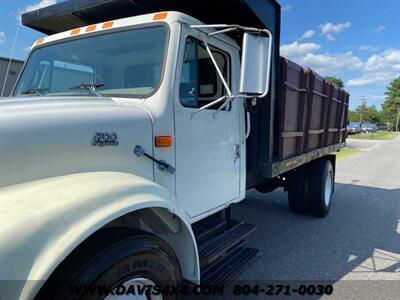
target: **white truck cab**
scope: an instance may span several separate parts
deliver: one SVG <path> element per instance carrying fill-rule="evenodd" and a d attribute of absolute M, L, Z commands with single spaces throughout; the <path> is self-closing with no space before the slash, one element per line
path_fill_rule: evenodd
<path fill-rule="evenodd" d="M 240 67 L 239 44 L 222 34 L 210 35 L 211 29 L 191 27 L 203 23 L 182 13 L 169 11 L 94 24 L 39 39 L 33 46 L 12 98 L 1 103 L 1 148 L 2 168 L 0 174 L 3 215 L 1 233 L 2 279 L 28 280 L 23 289 L 3 289 L 7 298 L 31 298 L 67 256 L 87 239 L 105 226 L 111 228 L 124 223 L 150 223 L 146 225 L 134 224 L 129 228 L 143 229 L 159 219 L 177 235 L 171 246 L 180 257 L 180 269 L 185 279 L 198 282 L 200 270 L 196 243 L 191 224 L 245 198 L 246 164 L 246 118 L 242 95 L 239 95 Z M 166 234 L 159 224 L 157 229 L 147 229 L 160 237 Z M 18 251 L 13 240 L 19 236 Z M 227 92 L 235 97 L 223 99 Z M 21 260 L 22 248 L 25 258 Z"/>
<path fill-rule="evenodd" d="M 86 147 L 92 143 L 90 157 L 79 157 L 84 150 L 80 147 L 71 147 L 70 155 L 75 159 L 66 158 L 64 151 L 55 151 L 59 157 L 53 157 L 61 167 L 48 169 L 49 173 L 39 170 L 45 163 L 38 158 L 33 160 L 36 165 L 28 170 L 36 174 L 23 174 L 24 178 L 15 178 L 13 183 L 43 177 L 68 174 L 72 171 L 87 170 L 89 163 L 91 171 L 108 169 L 114 171 L 131 172 L 149 179 L 166 188 L 174 198 L 174 202 L 185 211 L 191 221 L 196 221 L 230 203 L 244 198 L 245 190 L 245 115 L 242 101 L 232 101 L 218 112 L 219 103 L 199 112 L 198 109 L 225 95 L 226 90 L 203 43 L 205 38 L 233 94 L 239 95 L 240 66 L 239 47 L 234 40 L 222 35 L 209 36 L 202 30 L 190 26 L 202 24 L 193 18 L 178 12 L 163 12 L 97 24 L 43 38 L 35 44 L 14 95 L 33 98 L 24 102 L 42 101 L 41 111 L 59 109 L 58 122 L 65 116 L 63 127 L 75 119 L 69 140 L 54 141 L 58 125 L 53 127 L 54 135 L 44 132 L 41 138 L 42 145 L 48 134 L 48 143 L 60 148 L 72 140 L 87 139 L 81 146 Z M 147 157 L 133 155 L 136 144 L 154 158 L 164 161 L 175 169 L 172 173 L 160 168 Z M 98 144 L 92 139 L 113 137 L 118 144 Z M 73 107 L 81 107 L 80 112 L 68 112 L 61 102 Z M 158 146 L 157 139 L 169 139 L 171 144 Z M 98 124 L 107 114 L 110 124 Z M 78 85 L 93 83 L 99 87 L 83 87 Z M 48 165 L 50 156 L 42 156 Z M 91 126 L 86 129 L 81 122 Z M 31 155 L 25 159 L 33 161 Z M 55 57 L 50 62 L 48 56 Z M 12 180 L 8 174 L 6 180 Z"/>

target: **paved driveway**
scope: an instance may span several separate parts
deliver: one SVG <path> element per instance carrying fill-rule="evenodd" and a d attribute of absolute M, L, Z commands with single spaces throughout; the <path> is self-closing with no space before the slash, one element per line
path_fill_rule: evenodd
<path fill-rule="evenodd" d="M 286 196 L 281 189 L 269 194 L 262 194 L 255 191 L 249 192 L 246 200 L 234 207 L 232 214 L 235 219 L 244 220 L 258 225 L 258 230 L 249 237 L 248 244 L 263 251 L 263 256 L 240 276 L 238 280 L 280 283 L 295 281 L 302 283 L 313 283 L 308 280 L 325 280 L 333 284 L 335 289 L 333 298 L 380 299 L 400 299 L 400 139 L 382 142 L 362 141 L 363 152 L 344 160 L 338 162 L 336 179 L 337 183 L 330 214 L 324 219 L 295 215 L 289 211 Z"/>

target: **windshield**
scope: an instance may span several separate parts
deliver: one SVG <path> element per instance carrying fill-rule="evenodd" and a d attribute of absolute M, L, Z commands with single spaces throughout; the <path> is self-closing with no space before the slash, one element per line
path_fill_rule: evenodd
<path fill-rule="evenodd" d="M 54 44 L 36 49 L 32 52 L 15 89 L 14 96 L 79 96 L 83 95 L 98 96 L 131 97 L 143 97 L 147 96 L 156 90 L 161 80 L 167 34 L 167 28 L 162 26 L 144 28 L 85 37 Z"/>

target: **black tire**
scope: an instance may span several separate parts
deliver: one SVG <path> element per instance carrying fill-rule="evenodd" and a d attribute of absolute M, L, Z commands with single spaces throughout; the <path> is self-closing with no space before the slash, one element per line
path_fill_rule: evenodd
<path fill-rule="evenodd" d="M 171 285 L 179 285 L 182 281 L 182 275 L 178 261 L 172 249 L 164 241 L 153 235 L 135 230 L 123 228 L 109 228 L 100 231 L 86 241 L 66 259 L 48 280 L 35 299 L 104 299 L 107 293 L 128 280 L 138 278 L 145 278 L 151 280 L 156 286 Z M 75 288 L 91 286 L 112 287 L 101 294 L 96 292 L 90 296 L 84 289 Z M 172 295 L 163 295 L 163 299 L 177 299 Z M 122 287 L 119 291 L 123 291 Z"/>
<path fill-rule="evenodd" d="M 325 217 L 329 212 L 331 204 L 332 197 L 334 189 L 334 170 L 332 165 L 330 161 L 326 159 L 321 159 L 314 162 L 310 165 L 309 180 L 309 196 L 308 194 L 309 202 L 310 214 L 317 217 Z M 329 184 L 329 180 L 331 181 Z"/>
<path fill-rule="evenodd" d="M 290 174 L 287 178 L 288 182 L 287 184 L 288 200 L 290 210 L 295 213 L 300 214 L 306 214 L 308 211 L 308 203 L 306 195 L 307 195 L 307 177 L 306 166 L 301 166 Z"/>

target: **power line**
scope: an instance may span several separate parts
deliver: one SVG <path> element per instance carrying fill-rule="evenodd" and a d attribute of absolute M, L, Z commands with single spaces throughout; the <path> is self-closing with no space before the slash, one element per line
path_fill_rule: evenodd
<path fill-rule="evenodd" d="M 366 99 L 364 95 L 361 98 L 360 114 L 360 124 L 362 124 L 363 114 L 364 107 L 366 104 Z"/>

